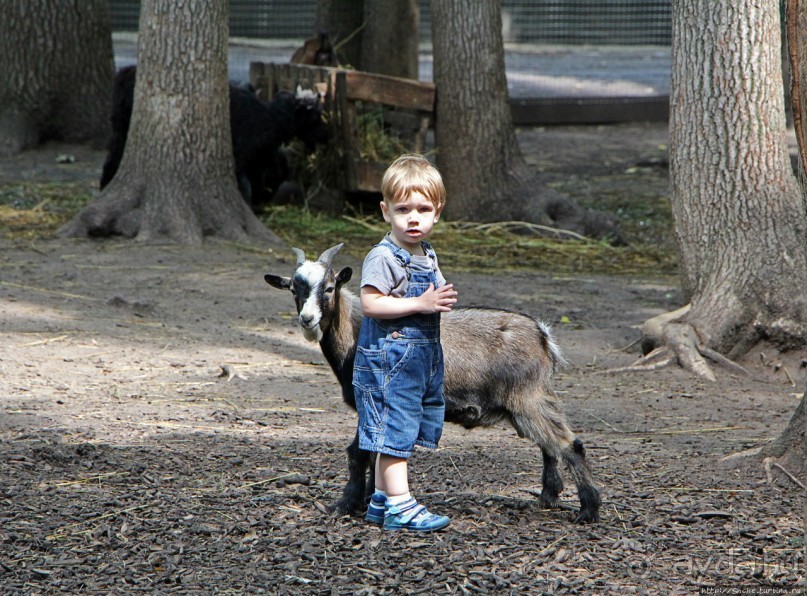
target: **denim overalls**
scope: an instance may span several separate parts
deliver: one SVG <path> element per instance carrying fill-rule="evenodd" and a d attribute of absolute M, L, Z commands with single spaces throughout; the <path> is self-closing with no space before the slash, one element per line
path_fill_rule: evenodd
<path fill-rule="evenodd" d="M 362 323 L 354 365 L 353 382 L 359 419 L 359 448 L 366 450 L 406 458 L 410 456 L 415 445 L 436 449 L 442 431 L 445 407 L 443 392 L 443 356 L 440 341 L 440 313 L 418 314 L 396 319 L 377 319 L 365 317 Z M 405 297 L 417 297 L 437 281 L 434 265 L 436 257 L 430 245 L 423 241 L 424 250 L 433 265 L 429 272 L 410 269 L 410 254 L 385 238 L 379 245 L 388 248 L 407 271 L 408 283 Z"/>

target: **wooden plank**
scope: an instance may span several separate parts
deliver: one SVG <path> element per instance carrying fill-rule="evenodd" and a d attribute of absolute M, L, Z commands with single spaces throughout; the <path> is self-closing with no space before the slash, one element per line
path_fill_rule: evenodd
<path fill-rule="evenodd" d="M 419 129 L 422 115 L 416 111 L 404 111 L 385 109 L 383 112 L 383 118 L 384 122 L 394 129 L 398 130 L 415 131 Z"/>
<path fill-rule="evenodd" d="M 347 191 L 379 192 L 381 180 L 388 164 L 363 161 L 360 156 L 359 110 L 363 103 L 383 106 L 385 123 L 391 128 L 390 133 L 396 136 L 408 146 L 410 151 L 419 152 L 423 150 L 435 99 L 435 88 L 433 84 L 376 74 L 335 68 L 300 65 L 252 62 L 250 66 L 250 81 L 262 97 L 272 97 L 281 89 L 295 90 L 298 84 L 305 88 L 327 88 L 326 108 L 331 112 L 332 136 L 340 146 L 343 157 L 340 186 Z"/>
<path fill-rule="evenodd" d="M 370 162 L 355 160 L 353 167 L 355 174 L 355 182 L 353 187 L 347 190 L 356 190 L 366 192 L 380 192 L 382 179 L 387 166 L 387 164 L 376 162 Z"/>
<path fill-rule="evenodd" d="M 264 98 L 271 97 L 270 90 L 270 84 L 268 80 L 268 72 L 267 64 L 259 62 L 251 62 L 249 66 L 249 79 L 250 83 L 255 89 L 258 94 L 258 96 Z"/>
<path fill-rule="evenodd" d="M 344 71 L 348 99 L 367 101 L 402 108 L 432 112 L 434 107 L 435 87 L 432 83 L 427 83 L 406 79 L 356 71 Z"/>
<path fill-rule="evenodd" d="M 669 117 L 669 96 L 642 98 L 628 97 L 618 98 L 547 98 L 517 99 L 510 101 L 511 111 L 514 124 L 520 126 L 550 124 L 586 124 L 642 121 L 665 122 Z"/>
<path fill-rule="evenodd" d="M 357 182 L 355 163 L 355 158 L 359 156 L 358 121 L 354 104 L 348 100 L 346 89 L 346 79 L 344 71 L 335 73 L 335 105 L 339 118 L 334 120 L 338 122 L 338 128 L 334 131 L 333 138 L 341 139 L 344 158 L 344 180 L 345 190 L 355 190 Z"/>
<path fill-rule="evenodd" d="M 315 90 L 318 85 L 327 84 L 331 82 L 334 73 L 339 69 L 328 67 L 322 67 L 282 63 L 272 63 L 250 62 L 250 82 L 257 91 L 261 92 L 261 97 L 271 98 L 280 90 L 296 91 L 298 85 L 305 89 Z"/>
<path fill-rule="evenodd" d="M 274 79 L 281 84 L 281 88 L 294 89 L 297 82 L 305 82 L 312 86 L 316 83 L 332 81 L 337 74 L 344 74 L 346 78 L 347 99 L 367 101 L 402 108 L 433 112 L 435 87 L 432 83 L 422 82 L 372 73 L 329 67 L 279 63 L 250 63 L 251 81 L 253 69 L 256 73 L 264 73 L 269 70 L 274 70 Z"/>
<path fill-rule="evenodd" d="M 430 121 L 430 113 L 419 111 L 405 111 L 394 109 L 384 109 L 383 114 L 384 123 L 390 127 L 392 135 L 398 137 L 407 147 L 409 151 L 419 153 L 423 151 Z"/>
<path fill-rule="evenodd" d="M 279 79 L 283 84 L 282 88 L 294 91 L 298 84 L 307 89 L 313 89 L 317 83 L 325 82 L 329 80 L 332 72 L 336 70 L 335 68 L 293 64 L 274 64 L 273 67 L 281 72 Z"/>

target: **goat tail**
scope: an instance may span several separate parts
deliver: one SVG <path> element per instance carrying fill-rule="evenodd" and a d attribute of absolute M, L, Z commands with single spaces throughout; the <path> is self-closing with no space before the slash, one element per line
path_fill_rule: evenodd
<path fill-rule="evenodd" d="M 551 326 L 547 323 L 542 321 L 535 321 L 540 334 L 544 352 L 549 356 L 551 363 L 551 372 L 554 373 L 559 369 L 567 367 L 568 363 L 564 356 L 553 335 Z"/>

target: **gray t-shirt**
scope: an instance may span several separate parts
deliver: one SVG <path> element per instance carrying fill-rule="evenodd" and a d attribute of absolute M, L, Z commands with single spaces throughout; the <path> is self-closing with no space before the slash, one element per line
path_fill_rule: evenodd
<path fill-rule="evenodd" d="M 382 246 L 375 246 L 368 254 L 363 263 L 362 270 L 361 287 L 370 286 L 374 287 L 384 294 L 396 297 L 405 297 L 407 289 L 408 282 L 405 268 L 400 263 L 389 248 Z M 432 269 L 431 259 L 427 256 L 412 255 L 410 265 L 411 271 L 428 271 Z M 435 256 L 434 267 L 437 282 L 435 287 L 440 287 L 446 284 L 446 280 L 442 275 Z"/>

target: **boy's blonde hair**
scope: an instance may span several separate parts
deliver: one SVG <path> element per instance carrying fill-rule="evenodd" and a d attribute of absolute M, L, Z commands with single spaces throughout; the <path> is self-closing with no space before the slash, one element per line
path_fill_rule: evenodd
<path fill-rule="evenodd" d="M 393 161 L 386 171 L 382 179 L 381 190 L 384 200 L 388 204 L 394 203 L 404 200 L 411 192 L 418 192 L 424 195 L 435 207 L 439 212 L 444 207 L 446 200 L 446 190 L 439 170 L 423 156 L 415 154 L 404 154 Z"/>

